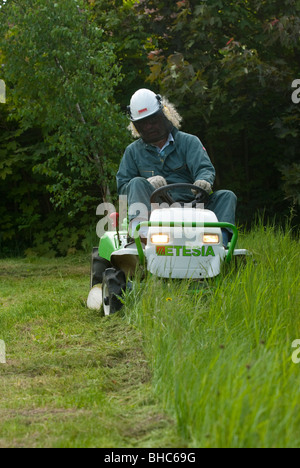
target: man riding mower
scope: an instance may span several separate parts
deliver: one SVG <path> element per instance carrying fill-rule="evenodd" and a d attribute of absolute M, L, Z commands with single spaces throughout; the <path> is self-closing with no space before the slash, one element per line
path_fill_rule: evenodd
<path fill-rule="evenodd" d="M 95 260 L 94 265 L 98 264 L 100 274 L 92 276 L 92 287 L 98 284 L 99 291 L 92 293 L 102 300 L 105 315 L 115 312 L 123 304 L 118 300 L 126 286 L 129 276 L 134 274 L 134 269 L 139 262 L 151 273 L 164 278 L 183 278 L 202 279 L 219 275 L 222 261 L 230 261 L 233 255 L 245 254 L 245 251 L 235 249 L 238 234 L 235 225 L 236 195 L 228 190 L 212 191 L 215 175 L 215 170 L 205 148 L 198 137 L 179 131 L 181 118 L 173 106 L 167 100 L 147 89 L 140 89 L 132 96 L 129 108 L 130 126 L 133 136 L 140 137 L 126 148 L 117 173 L 117 186 L 119 195 L 127 196 L 129 223 L 129 239 L 126 231 L 117 230 L 105 233 L 94 256 Z"/>

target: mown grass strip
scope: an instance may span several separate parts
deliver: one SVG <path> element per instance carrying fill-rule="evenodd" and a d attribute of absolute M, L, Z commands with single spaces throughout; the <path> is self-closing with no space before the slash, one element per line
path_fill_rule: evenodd
<path fill-rule="evenodd" d="M 143 352 L 140 331 L 126 323 L 121 315 L 102 319 L 98 313 L 87 310 L 85 304 L 89 286 L 89 259 L 84 257 L 72 257 L 68 259 L 23 259 L 1 260 L 0 265 L 0 338 L 6 342 L 7 364 L 0 364 L 0 447 L 146 447 L 177 446 L 182 443 L 171 418 L 165 414 L 151 388 L 151 374 Z"/>

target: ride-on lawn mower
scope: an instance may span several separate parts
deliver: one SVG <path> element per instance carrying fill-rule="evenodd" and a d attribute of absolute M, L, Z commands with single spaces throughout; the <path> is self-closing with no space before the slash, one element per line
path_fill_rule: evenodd
<path fill-rule="evenodd" d="M 234 256 L 243 256 L 249 253 L 244 249 L 236 249 L 238 230 L 234 225 L 218 221 L 215 213 L 203 208 L 199 208 L 199 204 L 203 204 L 208 196 L 204 190 L 191 184 L 172 184 L 160 188 L 154 191 L 150 199 L 150 203 L 166 202 L 170 207 L 154 209 L 151 213 L 149 221 L 140 222 L 136 227 L 133 233 L 133 238 L 129 240 L 127 229 L 119 231 L 116 224 L 116 230 L 105 232 L 101 238 L 99 247 L 93 248 L 91 270 L 91 288 L 87 302 L 88 308 L 103 311 L 104 315 L 110 315 L 120 310 L 123 304 L 121 298 L 128 285 L 132 285 L 137 267 L 141 265 L 146 273 L 169 279 L 188 279 L 202 281 L 208 278 L 213 278 L 220 274 L 222 262 L 229 263 Z M 192 190 L 195 195 L 195 199 L 188 206 L 174 201 L 168 192 L 175 188 L 179 189 Z M 222 229 L 229 229 L 232 233 L 231 242 L 226 246 L 222 245 Z M 142 227 L 148 227 L 146 242 L 142 242 L 139 232 Z"/>

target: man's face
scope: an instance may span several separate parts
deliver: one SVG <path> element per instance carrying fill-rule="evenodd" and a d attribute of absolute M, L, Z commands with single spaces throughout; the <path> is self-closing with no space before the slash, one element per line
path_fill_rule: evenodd
<path fill-rule="evenodd" d="M 146 143 L 155 143 L 159 142 L 168 137 L 170 129 L 169 128 L 168 122 L 162 112 L 158 112 L 158 113 L 136 122 L 134 124 L 138 132 Z"/>

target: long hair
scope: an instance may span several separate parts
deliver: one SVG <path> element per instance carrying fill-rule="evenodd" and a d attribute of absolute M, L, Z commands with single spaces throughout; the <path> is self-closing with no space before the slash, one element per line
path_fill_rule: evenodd
<path fill-rule="evenodd" d="M 162 97 L 162 110 L 166 118 L 171 122 L 173 126 L 179 129 L 181 125 L 182 118 L 177 111 L 174 105 L 168 101 L 168 99 L 164 97 Z M 135 127 L 133 122 L 130 122 L 129 127 L 128 125 L 128 130 L 130 130 L 134 138 L 140 138 L 140 135 Z"/>

